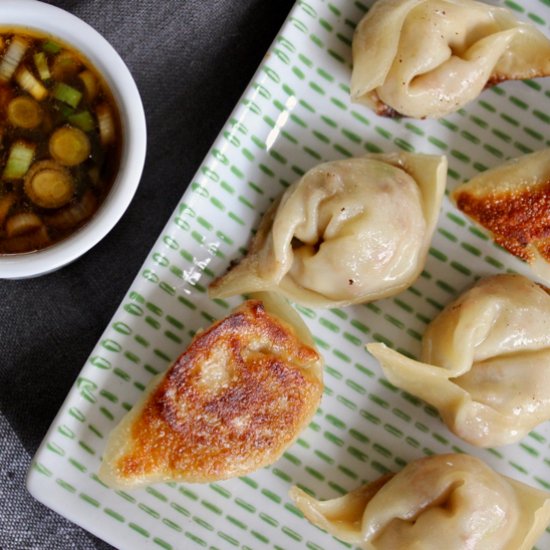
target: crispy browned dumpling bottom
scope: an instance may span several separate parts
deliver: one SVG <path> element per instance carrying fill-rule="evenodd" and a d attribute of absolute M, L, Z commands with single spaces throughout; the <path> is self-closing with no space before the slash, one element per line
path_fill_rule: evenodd
<path fill-rule="evenodd" d="M 111 486 L 136 486 L 154 482 L 176 480 L 195 482 L 208 482 L 246 474 L 275 461 L 309 422 L 318 407 L 322 392 L 322 361 L 316 350 L 300 341 L 292 327 L 277 317 L 268 314 L 260 301 L 248 300 L 227 317 L 197 335 L 190 345 L 165 374 L 153 381 L 141 402 L 137 404 L 112 433 L 105 452 L 100 477 Z"/>
<path fill-rule="evenodd" d="M 534 259 L 535 248 L 546 261 L 550 261 L 550 238 L 548 234 L 550 230 L 550 182 L 533 183 L 520 190 L 504 190 L 499 193 L 493 192 L 482 195 L 458 189 L 455 193 L 458 208 L 492 233 L 496 242 L 504 248 L 522 260 L 531 263 Z"/>

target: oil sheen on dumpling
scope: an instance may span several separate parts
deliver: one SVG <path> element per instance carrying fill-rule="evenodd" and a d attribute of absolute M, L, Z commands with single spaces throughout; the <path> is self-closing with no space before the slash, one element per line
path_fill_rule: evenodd
<path fill-rule="evenodd" d="M 292 487 L 290 495 L 296 505 L 312 523 L 343 541 L 367 550 L 531 550 L 550 521 L 550 494 L 498 474 L 477 458 L 463 454 L 447 454 L 420 459 L 407 465 L 400 473 L 387 475 L 342 497 L 325 501 L 318 501 L 297 487 Z"/>
<path fill-rule="evenodd" d="M 165 373 L 152 381 L 144 396 L 122 420 L 110 435 L 99 474 L 103 481 L 113 487 L 134 487 L 152 483 L 169 481 L 208 482 L 244 475 L 274 462 L 308 424 L 318 407 L 323 390 L 322 373 L 322 359 L 315 349 L 311 335 L 302 320 L 283 298 L 270 295 L 259 295 L 259 299 L 246 301 L 229 315 L 206 330 L 198 333 L 187 349 Z"/>
<path fill-rule="evenodd" d="M 487 447 L 509 444 L 518 441 L 537 425 L 550 418 L 550 296 L 548 290 L 520 275 L 505 274 L 493 276 L 482 280 L 443 310 L 430 324 L 423 337 L 421 362 L 415 361 L 381 344 L 370 344 L 366 347 L 380 363 L 388 380 L 393 384 L 423 399 L 437 408 L 443 420 L 452 432 L 473 445 Z"/>
<path fill-rule="evenodd" d="M 423 269 L 429 245 L 438 216 L 445 185 L 447 163 L 445 157 L 415 154 L 392 153 L 329 162 L 316 166 L 290 187 L 265 215 L 251 244 L 248 255 L 228 273 L 214 281 L 209 290 L 212 297 L 222 297 L 262 290 L 273 290 L 300 304 L 316 307 L 331 307 L 366 302 L 395 294 L 411 285 Z"/>
<path fill-rule="evenodd" d="M 550 284 L 550 149 L 545 149 L 510 161 L 502 165 L 484 172 L 456 188 L 451 195 L 457 207 L 474 221 L 490 232 L 495 242 L 523 261 L 528 262 L 534 273 Z"/>
<path fill-rule="evenodd" d="M 533 78 L 550 75 L 550 41 L 531 24 L 518 21 L 509 10 L 473 0 L 378 0 L 359 24 L 353 38 L 353 69 L 351 81 L 351 97 L 353 101 L 366 104 L 379 114 L 389 116 L 399 114 L 416 118 L 439 118 L 457 110 L 476 97 L 488 86 L 504 80 Z"/>

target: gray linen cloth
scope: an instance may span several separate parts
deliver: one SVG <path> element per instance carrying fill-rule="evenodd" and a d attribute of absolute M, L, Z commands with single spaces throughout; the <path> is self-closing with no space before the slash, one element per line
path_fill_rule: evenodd
<path fill-rule="evenodd" d="M 38 503 L 25 491 L 24 480 L 30 461 L 79 371 L 124 295 L 155 240 L 250 79 L 293 4 L 291 0 L 56 0 L 49 2 L 80 16 L 105 36 L 125 60 L 135 78 L 145 107 L 148 129 L 148 154 L 140 188 L 125 216 L 104 240 L 79 260 L 55 273 L 30 280 L 0 282 L 0 549 L 5 550 L 95 548 L 109 547 Z"/>
<path fill-rule="evenodd" d="M 93 548 L 93 538 L 80 528 L 50 511 L 27 494 L 24 490 L 25 478 L 30 462 L 30 457 L 21 444 L 16 434 L 9 425 L 5 417 L 0 414 L 0 436 L 3 448 L 0 454 L 0 499 L 2 510 L 0 517 L 0 547 L 7 550 L 14 549 L 47 548 L 75 548 L 82 549 Z"/>

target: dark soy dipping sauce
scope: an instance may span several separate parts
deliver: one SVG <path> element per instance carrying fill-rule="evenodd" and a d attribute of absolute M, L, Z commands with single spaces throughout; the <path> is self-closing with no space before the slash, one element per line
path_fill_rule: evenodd
<path fill-rule="evenodd" d="M 73 47 L 54 37 L 25 29 L 0 29 L 0 255 L 34 252 L 52 245 L 68 237 L 90 220 L 108 195 L 119 168 L 122 145 L 120 114 L 113 97 L 103 78 L 85 57 Z"/>

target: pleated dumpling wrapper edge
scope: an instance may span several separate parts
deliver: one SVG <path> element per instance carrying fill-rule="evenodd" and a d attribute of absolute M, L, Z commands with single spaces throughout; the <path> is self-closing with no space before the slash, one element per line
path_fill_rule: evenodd
<path fill-rule="evenodd" d="M 456 111 L 474 99 L 487 87 L 505 80 L 526 79 L 550 75 L 550 40 L 531 23 L 522 21 L 509 9 L 473 0 L 377 0 L 357 27 L 352 42 L 353 66 L 351 81 L 351 98 L 354 102 L 366 104 L 378 114 L 388 116 L 402 115 L 417 118 L 438 118 Z"/>
<path fill-rule="evenodd" d="M 323 361 L 314 346 L 312 337 L 302 319 L 283 298 L 268 294 L 259 294 L 207 329 L 197 334 L 187 349 L 165 373 L 155 377 L 140 400 L 110 434 L 98 477 L 113 488 L 132 488 L 152 483 L 173 481 L 210 482 L 248 474 L 275 461 L 307 425 L 318 408 L 323 390 L 322 373 Z"/>
<path fill-rule="evenodd" d="M 424 267 L 428 250 L 438 218 L 446 182 L 447 161 L 444 156 L 402 153 L 372 155 L 323 163 L 314 167 L 287 189 L 265 214 L 244 258 L 209 286 L 209 296 L 219 298 L 259 291 L 275 291 L 295 302 L 308 307 L 337 307 L 368 302 L 397 294 L 415 282 Z"/>
<path fill-rule="evenodd" d="M 404 549 L 444 550 L 530 550 L 540 537 L 550 521 L 550 494 L 497 473 L 478 458 L 464 454 L 448 454 L 426 457 L 412 462 L 397 474 L 388 474 L 339 498 L 320 502 L 297 487 L 291 489 L 290 496 L 309 521 L 345 542 L 367 550 L 391 550 Z"/>
<path fill-rule="evenodd" d="M 378 360 L 387 379 L 396 386 L 422 399 L 437 408 L 447 427 L 459 437 L 471 444 L 481 447 L 492 447 L 517 442 L 540 423 L 550 419 L 550 295 L 547 289 L 521 275 L 501 274 L 482 279 L 445 308 L 429 325 L 422 339 L 421 361 L 414 360 L 378 343 L 367 344 L 367 350 Z"/>
<path fill-rule="evenodd" d="M 495 242 L 523 261 L 528 263 L 534 273 L 550 285 L 550 149 L 545 149 L 510 160 L 499 166 L 487 170 L 455 188 L 450 196 L 458 208 L 492 235 Z"/>

